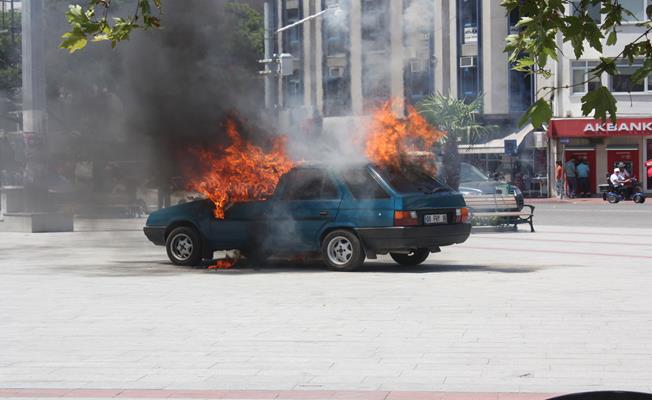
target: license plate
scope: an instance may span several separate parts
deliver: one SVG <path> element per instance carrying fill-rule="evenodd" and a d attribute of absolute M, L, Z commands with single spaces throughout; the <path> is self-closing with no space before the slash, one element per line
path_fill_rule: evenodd
<path fill-rule="evenodd" d="M 448 222 L 447 219 L 447 215 L 445 214 L 428 214 L 424 216 L 424 223 L 427 224 L 445 224 Z"/>

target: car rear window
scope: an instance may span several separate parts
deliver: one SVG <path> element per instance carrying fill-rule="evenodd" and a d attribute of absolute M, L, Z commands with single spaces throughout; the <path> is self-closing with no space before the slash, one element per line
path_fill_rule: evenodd
<path fill-rule="evenodd" d="M 342 170 L 341 175 L 347 187 L 355 199 L 386 199 L 390 197 L 387 193 L 373 177 L 372 177 L 367 169 L 361 169 L 356 169 Z"/>
<path fill-rule="evenodd" d="M 393 189 L 400 193 L 410 193 L 415 192 L 432 193 L 440 191 L 450 191 L 451 188 L 432 177 L 421 169 L 414 167 L 409 167 L 399 170 L 384 168 L 375 168 L 380 174 L 390 185 Z"/>

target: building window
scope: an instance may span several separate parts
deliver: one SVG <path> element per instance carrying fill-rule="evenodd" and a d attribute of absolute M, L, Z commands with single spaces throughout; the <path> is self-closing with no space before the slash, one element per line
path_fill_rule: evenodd
<path fill-rule="evenodd" d="M 652 1 L 648 0 L 619 0 L 619 3 L 624 9 L 629 11 L 631 15 L 627 13 L 623 13 L 623 22 L 639 22 L 648 20 L 646 12 L 646 8 L 648 5 L 652 5 Z"/>
<path fill-rule="evenodd" d="M 461 26 L 462 42 L 463 44 L 478 43 L 478 35 L 479 29 L 478 18 L 479 20 L 478 0 L 459 0 L 458 7 L 459 19 Z"/>
<path fill-rule="evenodd" d="M 587 4 L 587 13 L 597 24 L 601 24 L 601 4 Z M 570 4 L 571 10 L 571 15 L 578 16 L 580 15 L 581 5 L 581 0 L 572 0 Z"/>
<path fill-rule="evenodd" d="M 304 94 L 303 85 L 304 81 L 303 68 L 303 31 L 302 27 L 296 27 L 283 32 L 283 52 L 291 54 L 293 58 L 294 71 L 292 75 L 284 78 L 285 96 L 285 106 L 290 107 L 299 107 L 304 105 Z M 285 0 L 283 17 L 282 21 L 284 26 L 294 23 L 302 18 L 303 11 L 301 2 L 289 0 Z"/>
<path fill-rule="evenodd" d="M 432 93 L 434 86 L 434 80 L 431 62 L 433 58 L 433 48 L 432 32 L 434 28 L 433 5 L 420 0 L 404 0 L 403 38 L 405 63 L 404 71 L 405 93 L 406 100 L 411 104 L 415 104 L 428 95 Z"/>
<path fill-rule="evenodd" d="M 389 64 L 387 60 L 390 52 L 389 27 L 389 0 L 362 0 L 361 14 L 362 53 L 362 75 L 363 107 L 365 112 L 371 111 L 390 98 L 390 73 Z"/>
<path fill-rule="evenodd" d="M 509 96 L 508 100 L 509 104 L 509 111 L 512 113 L 518 113 L 526 111 L 532 104 L 534 96 L 534 80 L 531 74 L 524 72 L 516 71 L 512 69 L 515 64 L 509 64 L 508 80 Z M 519 9 L 517 8 L 510 12 L 508 20 L 508 34 L 518 34 L 520 29 L 515 26 L 520 19 Z"/>
<path fill-rule="evenodd" d="M 349 0 L 340 0 L 339 5 L 344 11 L 345 19 L 341 21 L 328 18 L 323 18 L 322 41 L 324 48 L 322 63 L 323 91 L 324 107 L 323 112 L 326 117 L 349 115 L 351 111 L 351 103 L 349 41 L 350 36 L 348 31 L 349 21 L 348 17 L 350 4 Z M 322 10 L 328 6 L 327 1 L 322 0 Z"/>
<path fill-rule="evenodd" d="M 571 64 L 572 86 L 570 91 L 574 94 L 586 93 L 589 91 L 593 91 L 601 86 L 601 77 L 595 74 L 590 71 L 597 66 L 599 62 L 593 61 L 573 61 Z"/>
<path fill-rule="evenodd" d="M 477 62 L 482 59 L 481 20 L 480 0 L 457 0 L 457 5 L 458 43 L 457 47 L 458 55 L 458 97 L 467 102 L 471 102 L 478 96 L 481 91 L 481 65 Z"/>
<path fill-rule="evenodd" d="M 640 82 L 633 82 L 631 78 L 635 71 L 642 67 L 642 63 L 639 59 L 632 64 L 630 66 L 627 60 L 619 60 L 617 63 L 618 74 L 610 77 L 610 90 L 617 93 L 632 92 L 645 92 L 647 86 L 649 88 L 649 77 Z"/>

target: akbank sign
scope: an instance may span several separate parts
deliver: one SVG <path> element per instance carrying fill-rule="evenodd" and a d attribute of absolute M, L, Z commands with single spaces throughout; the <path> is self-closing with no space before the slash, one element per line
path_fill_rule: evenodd
<path fill-rule="evenodd" d="M 588 137 L 623 136 L 637 135 L 652 136 L 652 118 L 619 118 L 615 123 L 611 122 L 604 123 L 600 120 L 580 118 L 574 119 L 553 119 L 550 123 L 548 129 L 548 135 L 553 138 L 564 137 Z"/>
<path fill-rule="evenodd" d="M 613 123 L 587 123 L 584 128 L 584 133 L 593 132 L 610 132 L 625 133 L 640 134 L 640 133 L 652 135 L 652 121 L 648 122 L 631 122 L 627 123 L 623 122 Z"/>

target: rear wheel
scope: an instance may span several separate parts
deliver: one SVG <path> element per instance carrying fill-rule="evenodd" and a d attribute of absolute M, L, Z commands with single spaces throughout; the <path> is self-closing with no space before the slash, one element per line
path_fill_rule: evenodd
<path fill-rule="evenodd" d="M 169 234 L 166 243 L 166 248 L 169 259 L 176 265 L 189 266 L 199 265 L 202 260 L 202 242 L 199 233 L 193 228 L 184 226 L 176 228 Z"/>
<path fill-rule="evenodd" d="M 343 230 L 337 230 L 327 234 L 322 242 L 321 249 L 323 261 L 330 269 L 340 271 L 351 271 L 361 266 L 365 259 L 365 255 L 364 250 L 360 241 L 356 235 L 349 231 Z"/>
<path fill-rule="evenodd" d="M 412 252 L 406 254 L 404 253 L 390 253 L 390 255 L 394 261 L 403 266 L 415 266 L 423 263 L 428 257 L 430 253 L 430 250 L 425 248 L 419 248 Z"/>

